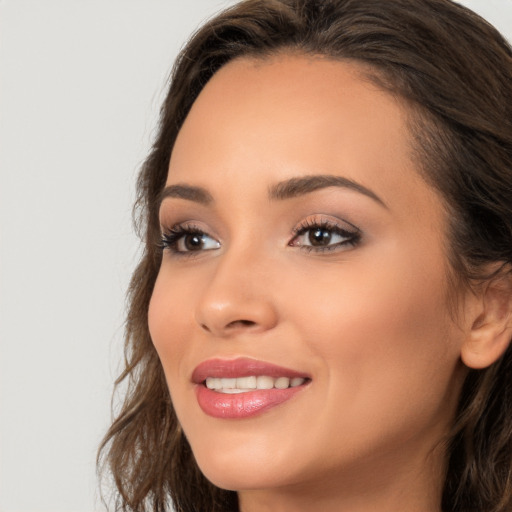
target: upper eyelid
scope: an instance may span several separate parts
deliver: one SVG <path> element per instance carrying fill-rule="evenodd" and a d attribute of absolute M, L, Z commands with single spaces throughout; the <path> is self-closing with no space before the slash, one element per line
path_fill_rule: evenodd
<path fill-rule="evenodd" d="M 327 215 L 321 214 L 313 214 L 306 217 L 295 225 L 291 231 L 291 235 L 296 235 L 299 231 L 318 226 L 322 226 L 343 229 L 346 227 L 348 231 L 362 233 L 360 228 L 348 220 Z M 187 230 L 203 233 L 214 238 L 218 238 L 209 227 L 201 226 L 197 221 L 191 220 L 168 223 L 160 221 L 159 224 L 160 233 L 162 234 L 176 229 Z"/>
<path fill-rule="evenodd" d="M 295 226 L 292 231 L 295 235 L 299 233 L 317 226 L 332 228 L 337 228 L 345 231 L 349 231 L 355 233 L 362 233 L 361 229 L 354 224 L 344 219 L 326 217 L 320 214 L 307 217 Z"/>
<path fill-rule="evenodd" d="M 298 238 L 303 236 L 310 231 L 314 230 L 315 228 L 324 229 L 345 237 L 353 239 L 360 239 L 363 234 L 361 230 L 355 226 L 349 223 L 350 228 L 347 228 L 336 223 L 329 222 L 329 223 L 320 222 L 316 222 L 309 225 L 298 226 L 294 229 L 292 241 Z"/>
<path fill-rule="evenodd" d="M 186 221 L 185 222 L 181 222 L 173 223 L 169 228 L 162 224 L 161 223 L 160 228 L 163 231 L 165 231 L 177 229 L 192 230 L 197 231 L 205 231 L 195 223 L 191 221 Z"/>
<path fill-rule="evenodd" d="M 159 226 L 161 234 L 172 231 L 177 230 L 200 232 L 206 234 L 210 236 L 210 230 L 200 225 L 197 221 L 187 220 L 189 221 L 174 222 L 170 223 L 164 222 L 160 222 Z"/>

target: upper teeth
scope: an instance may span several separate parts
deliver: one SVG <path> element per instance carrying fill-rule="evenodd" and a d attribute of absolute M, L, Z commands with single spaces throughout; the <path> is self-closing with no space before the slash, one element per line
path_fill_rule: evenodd
<path fill-rule="evenodd" d="M 262 390 L 275 388 L 280 389 L 285 389 L 289 387 L 296 387 L 301 385 L 305 382 L 305 378 L 293 378 L 281 377 L 275 378 L 267 376 L 246 376 L 248 377 L 230 378 L 218 378 L 210 377 L 206 378 L 206 386 L 210 389 L 224 393 L 240 393 L 258 389 Z"/>

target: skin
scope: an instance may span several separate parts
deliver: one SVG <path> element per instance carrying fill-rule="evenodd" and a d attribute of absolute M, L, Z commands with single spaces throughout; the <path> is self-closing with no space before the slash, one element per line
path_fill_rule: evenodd
<path fill-rule="evenodd" d="M 468 337 L 467 322 L 455 322 L 448 308 L 446 217 L 439 195 L 420 177 L 418 164 L 413 160 L 405 107 L 370 83 L 356 64 L 309 57 L 284 55 L 264 60 L 240 59 L 227 64 L 207 84 L 192 107 L 174 146 L 166 185 L 185 184 L 204 188 L 213 199 L 207 204 L 191 199 L 168 197 L 161 202 L 160 219 L 164 232 L 183 222 L 208 234 L 206 250 L 176 253 L 166 248 L 149 309 L 149 328 L 164 369 L 175 409 L 202 472 L 218 487 L 239 491 L 242 512 L 271 511 L 439 512 L 444 465 L 442 441 L 452 421 L 465 370 L 460 360 L 461 349 Z M 207 416 L 198 406 L 190 374 L 199 363 L 214 357 L 229 359 L 245 356 L 309 373 L 312 382 L 292 399 L 253 418 L 224 420 Z M 332 186 L 284 199 L 269 198 L 269 187 L 295 177 L 330 175 L 352 180 L 372 191 L 380 200 L 352 188 Z M 297 237 L 293 229 L 321 221 L 360 231 L 360 242 L 335 246 L 326 251 L 309 250 L 309 231 Z M 186 249 L 183 237 L 176 248 Z"/>

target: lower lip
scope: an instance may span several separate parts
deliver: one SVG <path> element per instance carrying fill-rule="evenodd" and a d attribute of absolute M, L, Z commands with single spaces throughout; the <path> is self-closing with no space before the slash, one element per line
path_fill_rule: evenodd
<path fill-rule="evenodd" d="M 215 418 L 230 419 L 240 419 L 252 417 L 260 414 L 289 400 L 306 387 L 304 385 L 282 389 L 257 390 L 248 392 L 233 394 L 227 394 L 214 391 L 209 389 L 203 385 L 198 385 L 196 388 L 197 399 L 200 407 L 204 413 Z"/>

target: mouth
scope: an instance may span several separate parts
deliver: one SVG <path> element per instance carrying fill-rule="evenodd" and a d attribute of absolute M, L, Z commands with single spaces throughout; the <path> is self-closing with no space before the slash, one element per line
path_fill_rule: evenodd
<path fill-rule="evenodd" d="M 291 378 L 282 376 L 276 378 L 265 375 L 256 376 L 252 376 L 233 378 L 227 378 L 207 377 L 204 384 L 208 389 L 221 393 L 230 394 L 244 393 L 256 390 L 282 389 L 293 388 L 303 385 L 306 381 L 306 378 L 298 377 Z"/>
<path fill-rule="evenodd" d="M 226 419 L 242 419 L 258 415 L 289 400 L 299 392 L 307 388 L 312 379 L 307 374 L 268 363 L 245 358 L 241 358 L 233 360 L 211 359 L 197 366 L 192 375 L 192 380 L 196 385 L 196 395 L 198 403 L 203 412 L 212 417 Z"/>

